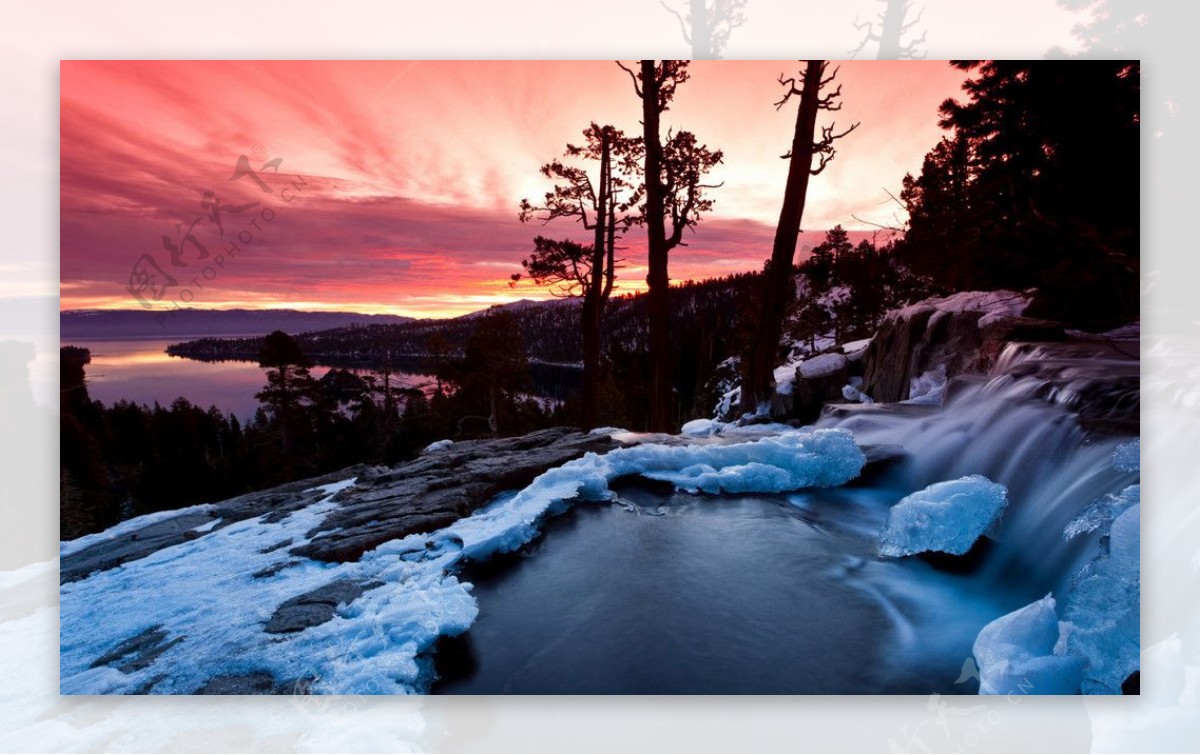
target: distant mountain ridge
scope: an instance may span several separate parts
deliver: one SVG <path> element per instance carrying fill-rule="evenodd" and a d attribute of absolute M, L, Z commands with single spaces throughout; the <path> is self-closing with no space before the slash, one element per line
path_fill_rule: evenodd
<path fill-rule="evenodd" d="M 430 356 L 429 343 L 435 338 L 448 348 L 447 356 L 461 357 L 480 316 L 491 310 L 486 309 L 452 318 L 363 325 L 356 324 L 305 333 L 296 339 L 304 353 L 321 365 L 382 367 L 391 359 Z M 671 289 L 673 330 L 681 361 L 688 364 L 715 363 L 729 355 L 724 353 L 734 339 L 734 325 L 739 305 L 750 297 L 757 274 L 739 274 L 717 279 L 684 283 Z M 577 298 L 554 298 L 538 301 L 524 299 L 491 308 L 510 314 L 522 338 L 529 361 L 546 365 L 581 366 L 582 350 L 578 316 L 581 300 Z M 639 293 L 612 298 L 604 311 L 603 326 L 608 350 L 629 353 L 645 352 L 648 342 L 645 295 Z M 255 360 L 262 345 L 262 335 L 243 337 L 208 337 L 169 345 L 168 354 L 205 361 Z"/>
<path fill-rule="evenodd" d="M 412 322 L 415 318 L 385 314 L 372 315 L 349 312 L 314 312 L 285 309 L 273 310 L 253 310 L 241 309 L 219 310 L 183 309 L 169 312 L 145 310 L 67 310 L 60 313 L 61 339 L 169 338 L 201 336 L 260 336 L 279 329 L 293 335 L 303 333 L 359 325 L 394 325 Z"/>

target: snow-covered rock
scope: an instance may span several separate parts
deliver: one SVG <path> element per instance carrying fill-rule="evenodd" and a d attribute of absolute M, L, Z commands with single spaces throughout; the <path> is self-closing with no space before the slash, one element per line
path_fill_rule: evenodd
<path fill-rule="evenodd" d="M 1134 504 L 1113 520 L 1104 553 L 1085 567 L 1075 580 L 1064 601 L 1063 618 L 1059 620 L 1054 599 L 1050 596 L 991 622 L 979 634 L 973 648 L 981 679 L 980 694 L 1121 694 L 1123 682 L 1140 668 L 1140 505 Z"/>
<path fill-rule="evenodd" d="M 797 375 L 802 378 L 809 379 L 828 376 L 846 368 L 847 358 L 843 354 L 834 352 L 819 355 L 803 361 L 799 365 L 797 369 Z"/>
<path fill-rule="evenodd" d="M 843 353 L 846 354 L 848 360 L 852 362 L 860 361 L 864 357 L 871 342 L 872 338 L 866 338 L 842 344 L 841 348 Z"/>
<path fill-rule="evenodd" d="M 1082 659 L 1054 653 L 1060 634 L 1055 600 L 1050 594 L 1042 599 L 990 622 L 980 631 L 973 646 L 973 653 L 980 675 L 980 694 L 1001 695 L 1040 695 L 1073 694 L 1079 691 L 1083 665 Z"/>
<path fill-rule="evenodd" d="M 955 480 L 936 483 L 903 499 L 891 508 L 880 544 L 880 555 L 897 557 L 933 551 L 959 555 L 967 553 L 975 542 L 999 519 L 1007 504 L 1007 488 L 978 474 Z"/>
<path fill-rule="evenodd" d="M 776 370 L 777 391 L 772 408 L 773 416 L 790 418 L 806 422 L 816 420 L 825 402 L 842 400 L 842 388 L 850 378 L 850 361 L 841 351 L 832 351 L 785 364 Z"/>
<path fill-rule="evenodd" d="M 702 418 L 687 422 L 681 428 L 681 434 L 696 437 L 706 437 L 715 434 L 725 424 L 715 420 Z"/>
<path fill-rule="evenodd" d="M 1011 291 L 967 291 L 944 297 L 927 299 L 886 313 L 868 348 L 864 361 L 865 391 L 877 401 L 893 402 L 911 398 L 912 381 L 941 366 L 947 379 L 963 374 L 983 374 L 994 364 L 1004 344 L 1014 339 L 1037 340 L 1063 338 L 1062 325 L 1019 316 L 1031 301 L 1031 294 Z"/>
<path fill-rule="evenodd" d="M 443 439 L 431 443 L 424 448 L 421 453 L 423 455 L 429 454 L 443 449 L 448 448 L 454 444 L 454 441 L 449 439 Z"/>
<path fill-rule="evenodd" d="M 1006 290 L 994 291 L 968 291 L 960 292 L 944 297 L 932 297 L 888 313 L 884 318 L 906 318 L 926 308 L 948 314 L 959 314 L 967 312 L 978 312 L 981 316 L 976 326 L 982 328 L 1002 317 L 1019 317 L 1033 300 L 1032 294 Z"/>

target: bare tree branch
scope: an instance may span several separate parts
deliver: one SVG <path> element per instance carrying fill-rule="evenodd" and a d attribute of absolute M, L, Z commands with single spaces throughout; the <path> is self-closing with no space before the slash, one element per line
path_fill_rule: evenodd
<path fill-rule="evenodd" d="M 640 99 L 643 95 L 643 93 L 639 81 L 635 72 L 626 66 L 620 61 L 615 61 L 620 68 L 629 74 L 630 78 L 632 81 L 635 92 Z"/>

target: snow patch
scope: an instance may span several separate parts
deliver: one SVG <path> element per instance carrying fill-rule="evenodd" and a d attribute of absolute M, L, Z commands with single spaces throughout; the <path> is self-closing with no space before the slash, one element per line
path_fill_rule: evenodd
<path fill-rule="evenodd" d="M 858 361 L 865 353 L 873 339 L 867 338 L 846 343 L 841 346 L 842 351 L 850 361 Z"/>
<path fill-rule="evenodd" d="M 903 499 L 891 508 L 879 548 L 881 556 L 897 557 L 932 551 L 963 555 L 999 519 L 1008 502 L 1006 487 L 979 475 L 972 475 L 956 480 L 936 483 Z"/>
<path fill-rule="evenodd" d="M 925 371 L 919 376 L 911 380 L 908 399 L 899 403 L 914 405 L 940 406 L 943 401 L 948 381 L 945 365 L 939 365 L 935 369 Z"/>
<path fill-rule="evenodd" d="M 206 533 L 211 531 L 223 520 L 220 518 L 216 518 L 212 520 L 196 527 L 191 530 L 192 532 L 201 533 Z"/>
<path fill-rule="evenodd" d="M 773 371 L 773 378 L 775 386 L 775 392 L 779 395 L 792 395 L 797 366 L 797 362 L 789 362 L 777 367 Z"/>
<path fill-rule="evenodd" d="M 683 425 L 680 432 L 684 435 L 696 437 L 705 437 L 710 436 L 718 432 L 725 424 L 711 419 L 698 419 L 687 422 Z"/>
<path fill-rule="evenodd" d="M 888 312 L 885 317 L 890 320 L 907 319 L 920 312 L 930 308 L 948 314 L 957 314 L 965 312 L 983 312 L 977 326 L 982 328 L 1002 318 L 1020 316 L 1032 301 L 1032 294 L 1006 290 L 995 291 L 971 291 L 959 292 L 946 297 L 934 297 Z"/>
<path fill-rule="evenodd" d="M 808 378 L 814 378 L 827 376 L 835 373 L 845 368 L 847 364 L 847 359 L 845 355 L 838 353 L 828 353 L 816 356 L 801 362 L 798 369 L 801 377 Z"/>
<path fill-rule="evenodd" d="M 841 391 L 843 398 L 847 401 L 868 404 L 873 404 L 874 400 L 871 397 L 861 390 L 864 381 L 862 377 L 858 376 L 852 376 L 848 384 L 843 387 Z"/>
<path fill-rule="evenodd" d="M 113 540 L 151 525 L 190 515 L 208 513 L 214 509 L 213 504 L 202 504 L 184 508 L 150 513 L 123 521 L 101 532 L 83 536 L 77 539 L 60 542 L 60 558 L 77 553 L 98 543 Z"/>
<path fill-rule="evenodd" d="M 422 450 L 421 455 L 426 455 L 448 448 L 454 444 L 454 441 L 449 439 L 443 439 L 431 443 Z"/>

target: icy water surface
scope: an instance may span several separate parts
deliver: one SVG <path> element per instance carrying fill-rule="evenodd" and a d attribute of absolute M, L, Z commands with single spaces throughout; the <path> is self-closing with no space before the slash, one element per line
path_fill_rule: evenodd
<path fill-rule="evenodd" d="M 883 562 L 875 559 L 876 539 L 890 506 L 900 494 L 883 487 L 828 490 L 789 495 L 697 496 L 625 489 L 617 505 L 582 505 L 548 524 L 542 537 L 523 553 L 468 571 L 481 612 L 466 636 L 442 643 L 437 656 L 441 678 L 432 691 L 453 694 L 637 694 L 974 693 L 974 677 L 956 684 L 978 630 L 994 616 L 1023 604 L 1027 598 L 983 585 L 979 578 L 936 571 L 923 561 Z"/>

